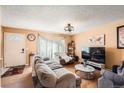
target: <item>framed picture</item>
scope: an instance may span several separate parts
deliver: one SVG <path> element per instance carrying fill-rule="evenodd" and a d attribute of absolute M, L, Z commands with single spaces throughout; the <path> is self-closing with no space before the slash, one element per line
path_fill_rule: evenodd
<path fill-rule="evenodd" d="M 124 49 L 124 25 L 122 26 L 117 27 L 117 48 L 120 49 Z"/>
<path fill-rule="evenodd" d="M 92 37 L 89 39 L 90 45 L 95 46 L 104 46 L 105 44 L 105 34 L 101 34 L 103 35 L 99 35 Z"/>

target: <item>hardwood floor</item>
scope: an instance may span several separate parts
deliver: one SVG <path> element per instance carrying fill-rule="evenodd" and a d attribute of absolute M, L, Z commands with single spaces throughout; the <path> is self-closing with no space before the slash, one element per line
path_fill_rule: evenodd
<path fill-rule="evenodd" d="M 22 74 L 14 75 L 13 76 L 3 77 L 1 80 L 1 86 L 4 88 L 33 88 L 32 75 L 31 77 L 32 68 L 30 67 L 26 67 L 23 72 Z"/>
<path fill-rule="evenodd" d="M 22 74 L 15 75 L 7 77 L 2 78 L 2 87 L 5 88 L 33 88 L 33 84 L 31 75 L 32 69 L 31 67 L 26 67 L 23 72 Z M 82 79 L 81 87 L 84 88 L 97 88 L 97 78 L 93 80 L 88 80 Z M 74 68 L 75 64 L 70 64 L 65 66 L 63 66 L 72 72 L 75 73 L 75 69 Z M 99 73 L 100 72 L 96 71 L 96 74 L 99 75 Z"/>
<path fill-rule="evenodd" d="M 99 76 L 100 78 L 100 71 L 96 70 L 95 73 L 96 77 L 95 75 L 96 78 L 92 80 L 90 80 L 82 79 L 81 88 L 97 88 L 98 84 L 98 81 L 97 83 Z M 77 63 L 73 64 L 65 65 L 64 67 L 74 73 L 75 73 L 75 71 L 74 67 L 76 64 Z"/>

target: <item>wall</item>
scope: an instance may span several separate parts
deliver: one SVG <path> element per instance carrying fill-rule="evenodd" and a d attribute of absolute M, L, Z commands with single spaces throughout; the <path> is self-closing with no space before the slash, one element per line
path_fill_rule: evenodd
<path fill-rule="evenodd" d="M 30 40 L 26 39 L 26 46 L 27 50 L 26 48 L 27 52 L 26 50 L 27 55 L 26 59 L 27 57 L 27 63 L 29 63 L 29 59 L 28 61 L 29 57 L 29 53 L 34 52 L 32 53 L 36 53 L 37 49 L 37 37 L 39 33 L 40 35 L 48 38 L 64 37 L 63 38 L 65 39 L 66 43 L 70 42 L 71 41 L 71 37 L 67 35 L 52 33 L 44 32 L 31 30 L 25 29 L 16 28 L 8 27 L 4 27 L 3 25 L 2 30 L 4 32 L 8 32 L 15 33 L 26 34 L 26 37 L 29 33 L 33 33 L 36 37 L 36 40 L 34 41 L 28 41 Z"/>
<path fill-rule="evenodd" d="M 88 31 L 82 32 L 78 34 L 71 37 L 71 36 L 59 34 L 48 33 L 42 32 L 31 30 L 23 29 L 8 27 L 2 27 L 2 31 L 7 32 L 17 33 L 21 33 L 26 34 L 26 35 L 30 33 L 34 33 L 37 36 L 39 34 L 43 36 L 46 36 L 52 38 L 62 36 L 60 37 L 64 37 L 67 43 L 71 41 L 72 40 L 74 40 L 76 45 L 76 53 L 81 59 L 81 48 L 84 47 L 88 47 L 91 45 L 88 43 L 88 39 L 91 37 L 103 34 L 105 34 L 106 40 L 105 39 L 106 43 L 105 41 L 106 45 L 105 43 L 106 51 L 106 66 L 107 68 L 111 68 L 114 64 L 120 64 L 123 59 L 124 61 L 124 50 L 122 49 L 117 49 L 116 47 L 117 39 L 116 41 L 117 36 L 116 32 L 116 27 L 124 24 L 124 20 L 120 20 L 120 21 L 115 22 L 101 26 L 97 27 L 98 28 L 91 29 Z M 26 40 L 27 50 L 27 64 L 28 62 L 28 55 L 31 51 L 32 52 L 36 53 L 36 49 L 37 49 L 36 45 L 37 41 L 36 43 L 37 40 L 33 41 L 33 42 Z"/>
<path fill-rule="evenodd" d="M 1 54 L 2 42 L 2 37 L 1 24 L 1 5 L 0 7 L 0 58 L 1 60 Z M 0 60 L 0 70 L 2 66 L 2 61 Z M 1 76 L 0 78 L 0 88 L 1 86 Z"/>
<path fill-rule="evenodd" d="M 1 7 L 0 5 L 0 69 L 2 66 L 2 35 L 1 24 L 1 20 L 2 22 L 1 17 L 1 10 L 2 12 Z"/>
<path fill-rule="evenodd" d="M 116 28 L 117 26 L 124 25 L 124 20 L 122 20 L 112 23 L 101 26 L 97 28 L 91 29 L 91 30 L 80 33 L 74 36 L 73 37 L 74 42 L 75 40 L 76 48 L 76 54 L 81 57 L 81 48 L 84 47 L 88 47 L 91 45 L 88 43 L 88 39 L 91 37 L 103 34 L 105 34 L 106 39 L 105 41 L 106 45 L 105 43 L 106 51 L 106 64 L 105 64 L 107 68 L 111 68 L 114 64 L 120 64 L 123 59 L 124 61 L 124 50 L 122 49 L 117 49 L 116 46 L 117 48 L 116 42 L 117 44 L 117 36 L 116 32 L 117 34 Z"/>

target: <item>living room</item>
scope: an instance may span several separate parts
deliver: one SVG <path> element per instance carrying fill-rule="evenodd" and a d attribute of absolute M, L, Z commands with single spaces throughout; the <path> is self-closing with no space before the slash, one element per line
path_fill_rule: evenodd
<path fill-rule="evenodd" d="M 16 87 L 25 88 L 23 87 L 31 88 L 35 87 L 36 88 L 42 88 L 46 87 L 51 88 L 66 88 L 71 87 L 71 88 L 75 87 L 82 88 L 98 88 L 96 87 L 102 88 L 123 87 L 124 85 L 123 80 L 124 70 L 122 67 L 124 66 L 123 62 L 124 58 L 124 50 L 123 39 L 124 41 L 123 32 L 124 22 L 123 11 L 124 7 L 123 5 L 119 6 L 94 6 L 90 5 L 85 6 L 81 5 L 65 6 L 53 6 L 55 5 L 47 6 L 49 5 L 43 6 L 42 5 L 36 6 L 11 6 L 0 6 L 1 12 L 1 29 L 0 33 L 1 43 L 0 49 L 1 55 L 0 55 L 1 79 L 1 87 L 12 87 L 12 88 Z M 109 81 L 108 75 L 106 80 L 103 80 L 103 74 L 107 75 L 111 74 L 111 78 L 118 84 L 114 86 L 113 82 Z M 46 73 L 41 71 L 46 71 L 51 76 L 50 80 L 41 80 L 46 77 L 43 76 L 42 73 L 45 74 Z M 121 68 L 122 72 L 121 70 L 118 75 L 117 68 Z M 114 76 L 119 78 L 113 78 Z M 117 79 L 120 82 L 116 82 Z M 87 52 L 86 54 L 82 52 Z M 96 55 L 92 53 L 97 53 Z"/>

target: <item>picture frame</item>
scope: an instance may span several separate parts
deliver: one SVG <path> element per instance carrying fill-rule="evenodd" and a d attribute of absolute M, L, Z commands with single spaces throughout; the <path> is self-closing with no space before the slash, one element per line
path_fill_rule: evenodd
<path fill-rule="evenodd" d="M 91 46 L 105 46 L 105 34 L 100 34 L 102 35 L 98 35 L 91 37 L 90 36 L 89 42 Z"/>
<path fill-rule="evenodd" d="M 117 48 L 120 49 L 124 49 L 124 25 L 120 26 L 118 26 L 117 29 Z"/>

